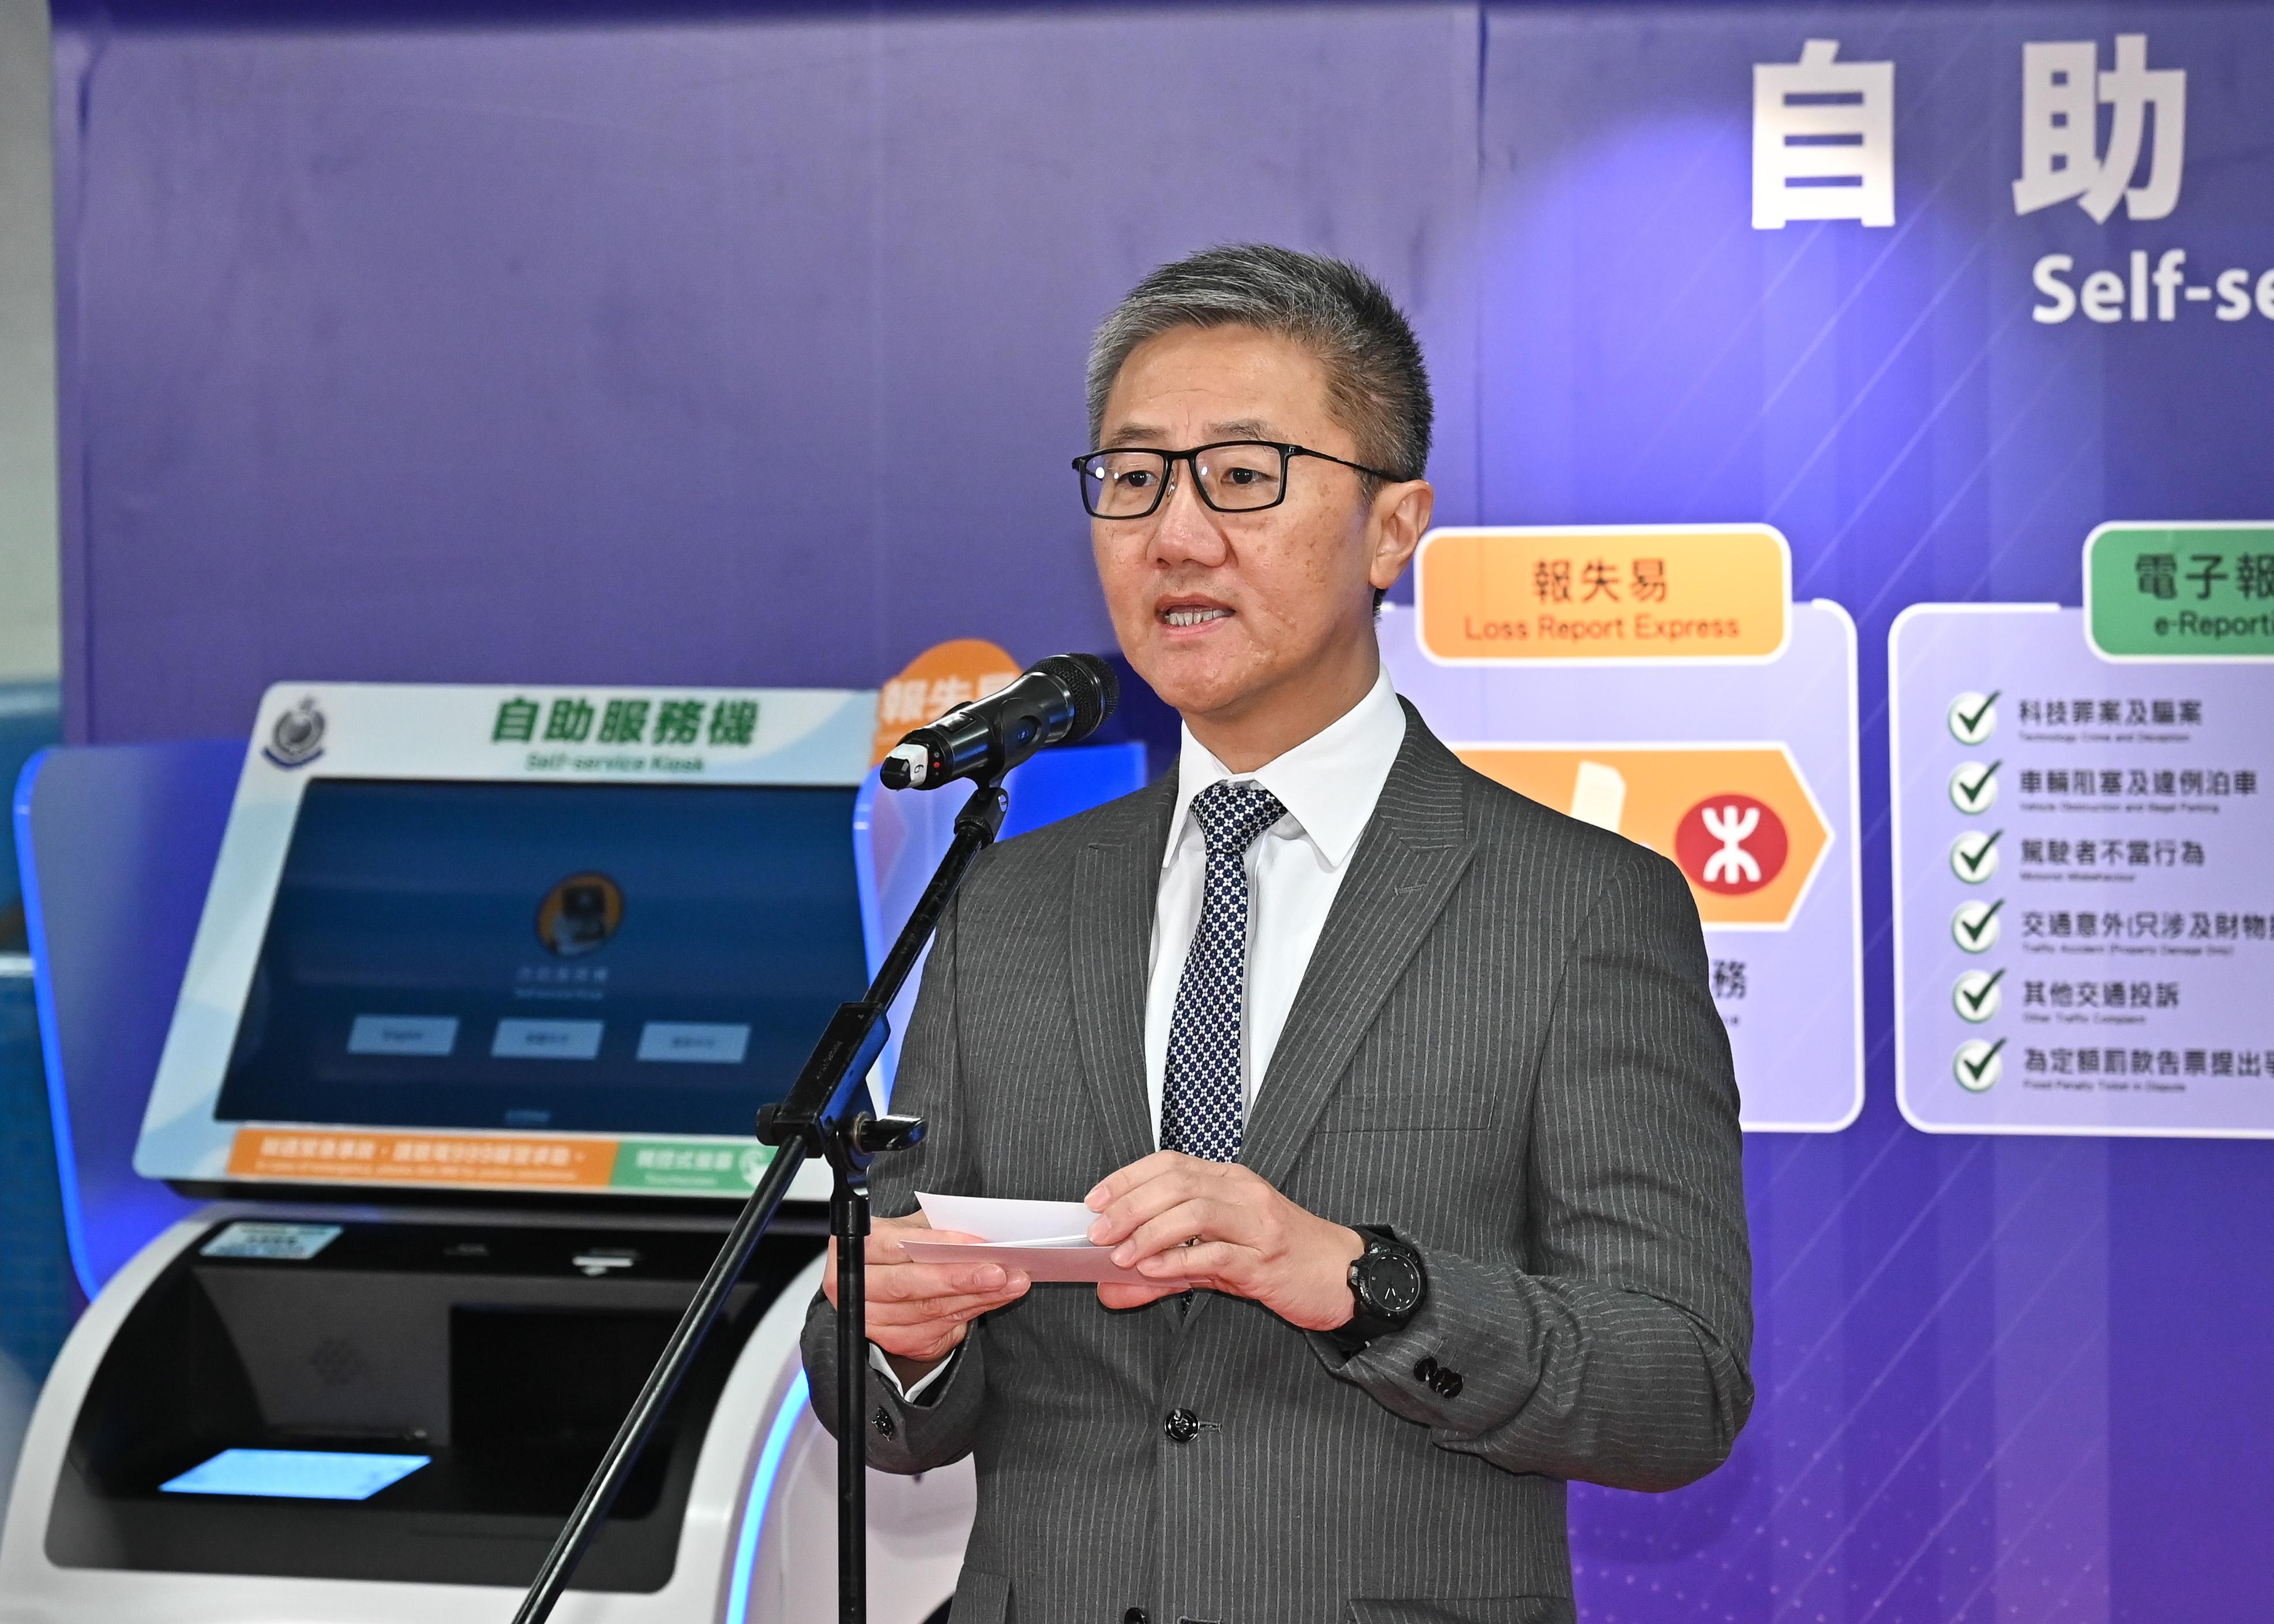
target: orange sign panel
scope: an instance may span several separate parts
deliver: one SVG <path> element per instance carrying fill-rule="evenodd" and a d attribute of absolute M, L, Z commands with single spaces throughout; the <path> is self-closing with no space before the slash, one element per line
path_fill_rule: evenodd
<path fill-rule="evenodd" d="M 1831 844 L 1831 831 L 1786 748 L 1777 745 L 1717 747 L 1479 745 L 1459 748 L 1459 757 L 1486 776 L 1546 805 L 1615 831 L 1674 860 L 1689 880 L 1705 924 L 1779 928 L 1789 923 Z"/>
<path fill-rule="evenodd" d="M 1441 662 L 1610 661 L 1764 659 L 1781 652 L 1786 641 L 1790 585 L 1789 549 L 1781 533 L 1765 524 L 1708 527 L 1577 527 L 1561 529 L 1448 529 L 1424 538 L 1415 565 L 1419 634 L 1424 653 Z"/>
<path fill-rule="evenodd" d="M 617 1149 L 615 1139 L 417 1134 L 350 1130 L 252 1126 L 237 1131 L 228 1169 L 231 1176 L 312 1182 L 355 1182 L 555 1188 L 604 1187 L 609 1184 Z"/>
<path fill-rule="evenodd" d="M 934 646 L 920 655 L 880 690 L 871 765 L 881 763 L 907 733 L 975 699 L 994 693 L 1020 675 L 1020 665 L 998 646 L 983 639 L 957 639 Z"/>

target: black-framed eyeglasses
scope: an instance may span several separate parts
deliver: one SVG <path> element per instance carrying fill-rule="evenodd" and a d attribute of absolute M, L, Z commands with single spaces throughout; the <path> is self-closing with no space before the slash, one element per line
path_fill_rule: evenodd
<path fill-rule="evenodd" d="M 1181 460 L 1191 467 L 1196 491 L 1208 507 L 1220 512 L 1254 512 L 1276 507 L 1286 499 L 1291 460 L 1300 455 L 1333 462 L 1390 484 L 1403 477 L 1295 444 L 1234 440 L 1178 451 L 1142 447 L 1098 449 L 1073 459 L 1073 465 L 1080 477 L 1085 508 L 1093 517 L 1138 520 L 1156 512 L 1168 489 L 1173 465 Z"/>

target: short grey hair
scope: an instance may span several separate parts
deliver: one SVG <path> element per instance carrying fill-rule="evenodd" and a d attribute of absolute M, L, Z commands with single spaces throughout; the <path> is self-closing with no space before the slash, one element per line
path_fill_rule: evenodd
<path fill-rule="evenodd" d="M 1098 442 L 1107 399 L 1121 369 L 1136 348 L 1177 328 L 1244 326 L 1294 340 L 1312 351 L 1325 367 L 1331 410 L 1357 441 L 1359 461 L 1400 479 L 1419 479 L 1427 469 L 1434 410 L 1422 353 L 1406 319 L 1378 282 L 1353 264 L 1268 244 L 1250 244 L 1211 247 L 1154 269 L 1108 315 L 1094 335 L 1086 374 L 1091 444 Z"/>

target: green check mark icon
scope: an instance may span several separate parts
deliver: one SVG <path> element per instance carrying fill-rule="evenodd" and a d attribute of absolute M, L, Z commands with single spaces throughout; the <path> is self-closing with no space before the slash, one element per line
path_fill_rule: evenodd
<path fill-rule="evenodd" d="M 1971 777 L 1961 776 L 1954 780 L 1954 799 L 1962 811 L 1977 812 L 1987 803 L 1984 793 L 1992 787 L 1996 775 L 2002 765 L 2001 760 L 1991 763 Z"/>
<path fill-rule="evenodd" d="M 1969 944 L 1979 943 L 2003 906 L 2003 898 L 1999 898 L 1979 918 L 1969 922 L 1961 921 L 1957 927 L 1965 936 Z"/>
<path fill-rule="evenodd" d="M 1976 849 L 1969 853 L 1962 853 L 1956 860 L 1964 866 L 1969 875 L 1980 873 L 1984 865 L 2001 838 L 2003 831 L 1999 830 L 1994 832 Z"/>
<path fill-rule="evenodd" d="M 2001 690 L 1993 690 L 1983 699 L 1979 706 L 1969 713 L 1962 710 L 1957 713 L 1960 723 L 1969 734 L 1976 733 L 1999 697 Z"/>
<path fill-rule="evenodd" d="M 1977 1082 L 1989 1069 L 2007 1041 L 2001 1037 L 1982 1055 L 1973 1061 L 1960 1060 L 1959 1064 Z"/>
<path fill-rule="evenodd" d="M 1971 993 L 1962 991 L 1959 996 L 1971 1011 L 1978 1013 L 1992 996 L 2006 971 L 2001 968 L 1991 975 L 1982 986 Z"/>

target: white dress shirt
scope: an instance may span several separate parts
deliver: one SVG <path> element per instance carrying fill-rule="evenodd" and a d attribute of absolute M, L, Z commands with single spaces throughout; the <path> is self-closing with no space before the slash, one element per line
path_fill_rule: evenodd
<path fill-rule="evenodd" d="M 1167 1051 L 1179 983 L 1199 920 L 1206 868 L 1205 835 L 1190 806 L 1200 793 L 1219 780 L 1253 781 L 1276 796 L 1286 813 L 1248 848 L 1249 917 L 1241 1078 L 1246 1107 L 1250 1115 L 1336 895 L 1404 741 L 1406 720 L 1385 666 L 1359 704 L 1321 732 L 1252 772 L 1233 774 L 1186 729 L 1183 733 L 1177 794 L 1156 900 L 1146 1011 L 1145 1054 L 1149 1118 L 1157 1147 Z"/>
<path fill-rule="evenodd" d="M 1385 666 L 1359 704 L 1322 731 L 1252 772 L 1233 774 L 1186 729 L 1183 730 L 1177 794 L 1156 900 L 1147 1000 L 1145 1055 L 1149 1118 L 1156 1147 L 1170 1033 L 1181 974 L 1198 924 L 1206 866 L 1205 834 L 1189 809 L 1196 794 L 1224 778 L 1258 783 L 1278 799 L 1286 813 L 1248 847 L 1249 914 L 1241 1075 L 1245 1104 L 1250 1114 L 1340 884 L 1404 741 L 1407 722 Z M 904 1389 L 907 1400 L 919 1399 L 954 1362 L 952 1356 Z M 870 1345 L 870 1364 L 895 1389 L 901 1386 L 879 1349 Z"/>

